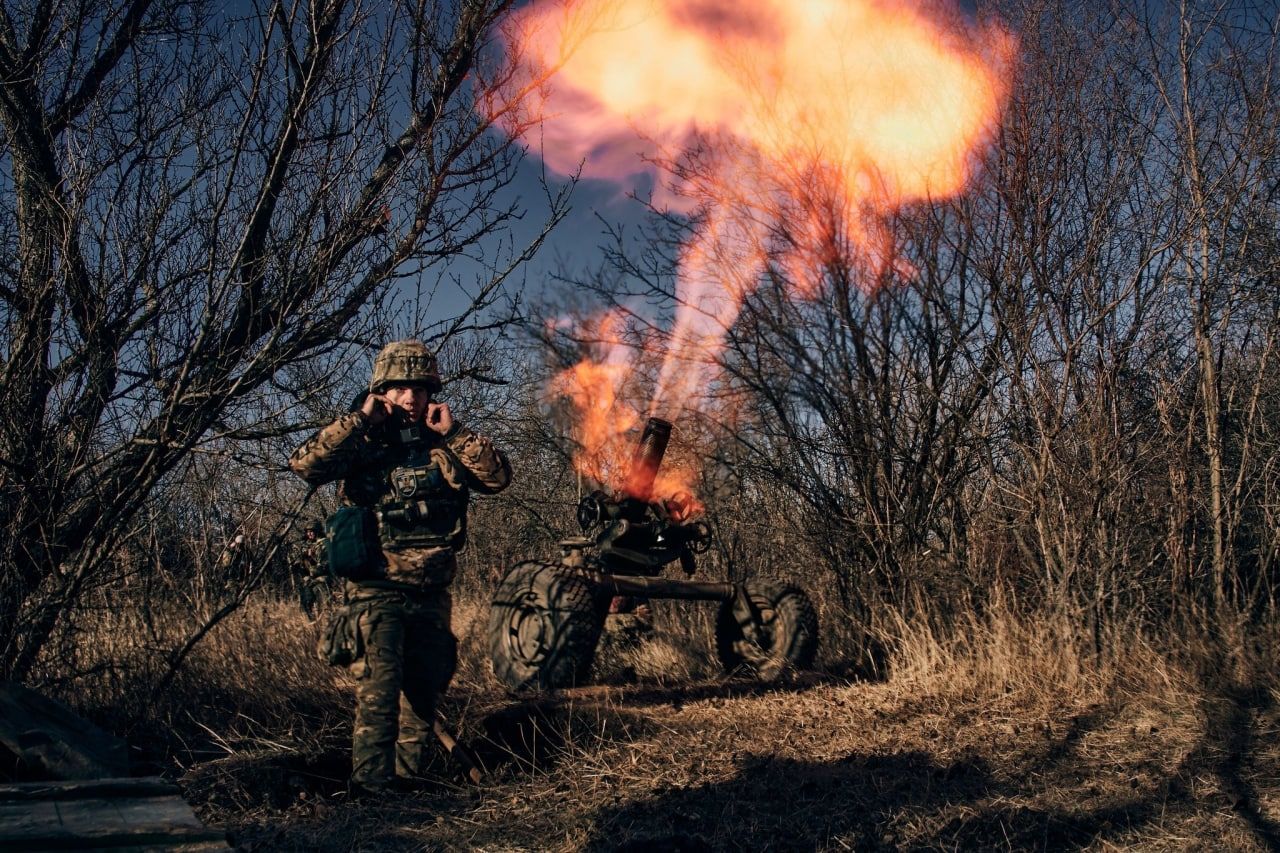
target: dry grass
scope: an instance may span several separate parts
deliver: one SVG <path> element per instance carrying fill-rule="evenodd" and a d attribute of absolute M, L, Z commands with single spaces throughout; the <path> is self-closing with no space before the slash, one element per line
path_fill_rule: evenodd
<path fill-rule="evenodd" d="M 267 601 L 248 607 L 211 635 L 163 701 L 143 706 L 144 690 L 86 690 L 99 710 L 130 717 L 135 738 L 144 728 L 174 732 L 164 744 L 203 818 L 227 826 L 243 849 L 265 850 L 1014 849 L 1271 849 L 1280 839 L 1280 749 L 1272 736 L 1280 727 L 1280 686 L 1267 676 L 1217 689 L 1190 662 L 1209 657 L 1187 641 L 1170 650 L 1132 631 L 1099 654 L 1064 622 L 992 612 L 943 638 L 924 618 L 885 621 L 889 678 L 869 683 L 813 673 L 772 687 L 717 677 L 704 611 L 660 607 L 657 631 L 637 643 L 604 650 L 597 674 L 606 684 L 535 698 L 508 698 L 488 673 L 483 638 L 485 604 L 459 601 L 454 610 L 462 661 L 446 710 L 489 768 L 488 784 L 479 789 L 460 784 L 455 769 L 439 760 L 437 789 L 375 803 L 349 803 L 342 793 L 351 700 L 342 675 L 312 660 L 312 628 L 290 605 Z M 1259 673 L 1277 644 L 1267 635 L 1250 647 Z M 823 660 L 839 660 L 839 649 L 828 647 Z"/>
<path fill-rule="evenodd" d="M 54 680 L 54 692 L 92 720 L 126 736 L 135 748 L 131 759 L 136 770 L 169 771 L 195 764 L 241 763 L 255 756 L 318 754 L 345 740 L 351 717 L 351 701 L 348 687 L 313 653 L 319 626 L 304 617 L 293 602 L 266 596 L 252 600 L 208 634 L 182 666 L 167 689 L 155 690 L 166 669 L 167 652 L 180 644 L 194 627 L 190 613 L 171 603 L 150 602 L 146 619 L 139 618 L 140 608 L 126 606 L 104 607 L 77 621 L 80 637 L 74 662 L 79 678 Z"/>

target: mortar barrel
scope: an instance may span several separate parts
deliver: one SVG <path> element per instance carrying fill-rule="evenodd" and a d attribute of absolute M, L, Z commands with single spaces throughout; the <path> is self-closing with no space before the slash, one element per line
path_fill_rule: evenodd
<path fill-rule="evenodd" d="M 629 475 L 624 489 L 627 494 L 641 500 L 650 500 L 655 477 L 661 465 L 670 439 L 672 424 L 664 419 L 653 417 L 649 418 L 633 455 Z"/>

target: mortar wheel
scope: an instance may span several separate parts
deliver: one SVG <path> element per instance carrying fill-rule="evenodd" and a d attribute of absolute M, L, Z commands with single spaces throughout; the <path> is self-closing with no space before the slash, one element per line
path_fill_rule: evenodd
<path fill-rule="evenodd" d="M 499 681 L 511 691 L 562 688 L 585 682 L 590 670 L 604 619 L 603 608 L 598 605 L 593 584 L 581 574 L 560 564 L 530 561 L 517 564 L 506 575 L 493 600 L 487 634 L 493 670 Z"/>
<path fill-rule="evenodd" d="M 745 583 L 736 598 L 722 603 L 717 617 L 715 633 L 718 657 L 728 673 L 747 672 L 764 681 L 774 680 L 790 669 L 805 669 L 812 665 L 817 650 L 818 622 L 815 609 L 807 595 L 797 587 L 762 581 Z"/>

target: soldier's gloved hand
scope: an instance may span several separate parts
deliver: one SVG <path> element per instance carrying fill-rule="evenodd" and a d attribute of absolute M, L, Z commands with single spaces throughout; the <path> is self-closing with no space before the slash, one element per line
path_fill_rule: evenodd
<path fill-rule="evenodd" d="M 454 425 L 454 420 L 447 403 L 439 403 L 433 402 L 428 404 L 424 419 L 426 426 L 430 429 L 442 435 L 447 435 L 452 429 Z"/>

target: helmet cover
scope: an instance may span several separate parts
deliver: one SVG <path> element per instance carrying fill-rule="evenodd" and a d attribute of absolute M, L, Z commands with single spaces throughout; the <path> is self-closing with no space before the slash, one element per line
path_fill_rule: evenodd
<path fill-rule="evenodd" d="M 432 393 L 440 392 L 442 386 L 435 355 L 421 342 L 416 340 L 403 340 L 387 344 L 378 354 L 374 362 L 369 389 L 373 393 L 381 393 L 388 387 L 396 385 L 415 385 L 423 387 Z"/>

